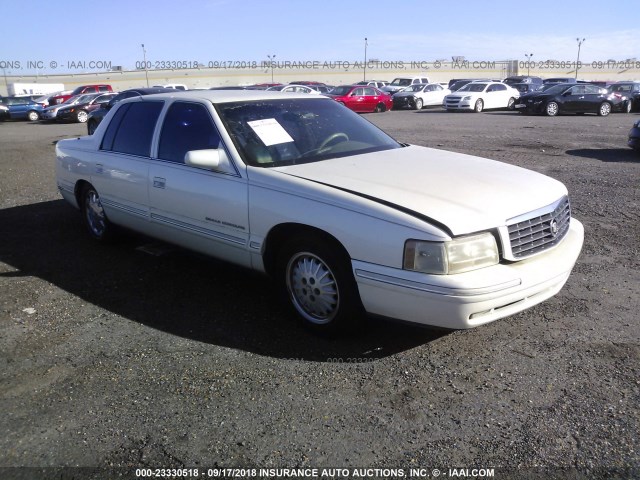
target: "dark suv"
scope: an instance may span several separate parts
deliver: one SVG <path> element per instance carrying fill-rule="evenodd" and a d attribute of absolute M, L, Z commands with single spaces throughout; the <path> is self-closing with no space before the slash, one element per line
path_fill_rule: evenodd
<path fill-rule="evenodd" d="M 517 84 L 531 84 L 542 85 L 543 81 L 541 77 L 533 76 L 512 76 L 504 79 L 502 82 L 512 87 Z"/>
<path fill-rule="evenodd" d="M 100 108 L 98 108 L 90 112 L 87 119 L 87 126 L 88 134 L 92 135 L 108 111 L 118 102 L 125 99 L 134 97 L 159 93 L 175 93 L 179 90 L 161 87 L 150 87 L 146 88 L 139 88 L 126 90 L 119 93 L 112 98 L 107 103 L 103 103 Z"/>

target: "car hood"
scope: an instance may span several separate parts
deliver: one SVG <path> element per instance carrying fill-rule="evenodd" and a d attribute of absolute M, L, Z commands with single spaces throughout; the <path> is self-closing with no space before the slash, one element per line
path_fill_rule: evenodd
<path fill-rule="evenodd" d="M 394 94 L 394 96 L 399 97 L 404 97 L 415 96 L 415 94 L 420 93 L 422 92 L 406 92 L 402 91 Z"/>
<path fill-rule="evenodd" d="M 275 168 L 279 172 L 344 190 L 422 217 L 427 217 L 447 227 L 453 235 L 467 234 L 506 225 L 509 219 L 551 204 L 568 193 L 565 186 L 552 178 L 526 169 L 487 159 L 462 154 L 416 146 L 402 148 L 329 160 L 319 162 Z"/>

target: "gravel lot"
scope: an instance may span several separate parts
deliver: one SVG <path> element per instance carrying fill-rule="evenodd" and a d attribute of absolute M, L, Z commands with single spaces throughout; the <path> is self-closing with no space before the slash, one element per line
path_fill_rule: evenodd
<path fill-rule="evenodd" d="M 135 467 L 172 468 L 254 467 L 259 468 L 338 468 L 375 467 L 439 469 L 451 477 L 450 468 L 495 468 L 495 479 L 534 475 L 543 478 L 640 478 L 640 222 L 640 156 L 626 147 L 626 135 L 637 115 L 530 117 L 505 111 L 479 114 L 447 113 L 438 109 L 372 114 L 365 116 L 401 141 L 488 157 L 539 171 L 563 181 L 569 188 L 574 215 L 586 225 L 584 250 L 565 288 L 554 298 L 526 312 L 468 331 L 445 332 L 371 319 L 363 336 L 331 340 L 314 337 L 287 319 L 267 278 L 172 248 L 150 249 L 149 240 L 131 235 L 108 247 L 96 244 L 84 233 L 78 213 L 57 194 L 54 176 L 54 141 L 85 133 L 85 126 L 0 122 L 0 478 L 80 478 L 80 470 L 28 470 L 8 467 L 121 467 L 126 478 L 135 478 Z"/>

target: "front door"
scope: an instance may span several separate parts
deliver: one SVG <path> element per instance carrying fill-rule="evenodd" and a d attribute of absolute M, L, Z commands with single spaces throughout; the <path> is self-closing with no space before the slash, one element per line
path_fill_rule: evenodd
<path fill-rule="evenodd" d="M 151 161 L 148 176 L 148 185 L 151 223 L 155 233 L 162 238 L 212 256 L 249 266 L 248 240 L 249 234 L 247 182 L 230 163 L 228 169 L 216 171 L 185 165 L 185 155 L 188 151 L 224 148 L 209 111 L 202 103 L 177 101 L 170 106 L 165 117 L 158 142 L 157 158 Z"/>

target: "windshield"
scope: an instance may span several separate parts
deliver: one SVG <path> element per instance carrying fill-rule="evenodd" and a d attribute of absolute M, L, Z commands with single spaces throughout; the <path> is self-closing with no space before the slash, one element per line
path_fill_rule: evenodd
<path fill-rule="evenodd" d="M 75 103 L 79 104 L 86 103 L 90 102 L 95 96 L 96 98 L 96 94 L 87 94 L 83 95 L 80 95 L 76 97 L 75 96 L 76 100 Z"/>
<path fill-rule="evenodd" d="M 393 86 L 408 86 L 412 83 L 411 79 L 407 78 L 397 78 L 392 81 L 390 85 Z"/>
<path fill-rule="evenodd" d="M 408 87 L 403 91 L 410 92 L 420 92 L 424 89 L 425 85 L 423 84 L 417 84 L 419 85 L 414 85 L 410 87 Z"/>
<path fill-rule="evenodd" d="M 465 91 L 474 92 L 483 92 L 487 86 L 489 84 L 483 83 L 468 83 L 468 84 L 458 90 L 458 92 L 467 92 Z"/>
<path fill-rule="evenodd" d="M 217 109 L 236 147 L 247 164 L 262 167 L 273 167 L 303 163 L 309 163 L 334 158 L 379 151 L 401 147 L 401 145 L 362 117 L 332 100 L 325 98 L 315 99 L 283 99 L 246 102 L 236 102 L 218 105 Z"/>

